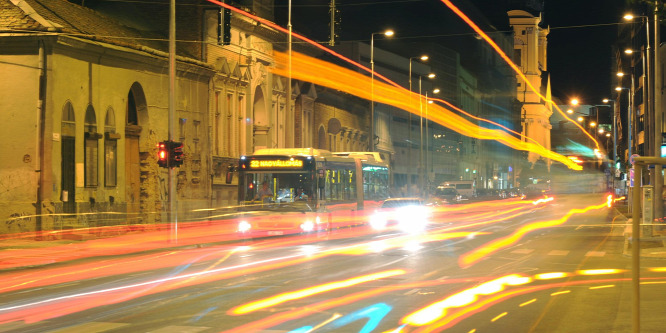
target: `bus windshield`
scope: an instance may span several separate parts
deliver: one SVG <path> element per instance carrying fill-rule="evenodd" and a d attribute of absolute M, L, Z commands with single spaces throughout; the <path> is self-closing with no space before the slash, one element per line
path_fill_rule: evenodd
<path fill-rule="evenodd" d="M 241 189 L 239 195 L 243 210 L 267 210 L 300 211 L 311 211 L 314 209 L 313 184 L 312 177 L 308 177 L 308 172 L 265 172 L 249 172 L 245 173 L 243 181 L 244 186 Z"/>

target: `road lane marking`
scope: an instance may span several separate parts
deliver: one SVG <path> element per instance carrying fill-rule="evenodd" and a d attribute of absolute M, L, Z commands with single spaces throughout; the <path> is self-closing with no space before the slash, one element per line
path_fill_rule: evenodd
<path fill-rule="evenodd" d="M 171 325 L 173 326 L 168 326 L 152 331 L 148 331 L 148 333 L 195 333 L 210 329 L 210 327 L 206 327 L 184 326 L 179 326 Z"/>
<path fill-rule="evenodd" d="M 590 290 L 602 289 L 607 288 L 611 288 L 616 286 L 614 285 L 603 285 L 601 286 L 597 286 L 589 287 Z"/>
<path fill-rule="evenodd" d="M 529 254 L 533 252 L 535 250 L 531 249 L 517 249 L 513 251 L 511 251 L 511 253 L 518 254 Z"/>
<path fill-rule="evenodd" d="M 492 321 L 490 322 L 494 322 L 507 315 L 508 313 L 509 312 L 505 312 L 501 313 L 501 314 L 497 316 L 490 320 Z"/>
<path fill-rule="evenodd" d="M 566 256 L 571 251 L 561 250 L 553 250 L 549 252 L 548 255 L 557 256 Z"/>
<path fill-rule="evenodd" d="M 530 300 L 520 304 L 519 307 L 522 307 L 528 305 L 537 301 L 536 297 L 535 299 Z"/>
<path fill-rule="evenodd" d="M 585 256 L 592 257 L 601 257 L 605 256 L 606 252 L 604 251 L 590 251 L 586 253 Z"/>
<path fill-rule="evenodd" d="M 418 292 L 419 289 L 414 289 L 410 290 L 404 293 L 403 295 L 410 295 L 415 293 Z"/>
<path fill-rule="evenodd" d="M 103 332 L 111 330 L 130 325 L 131 324 L 125 323 L 101 322 L 90 322 L 82 324 L 66 327 L 65 328 L 48 331 L 50 333 L 87 332 L 92 333 L 99 332 Z"/>

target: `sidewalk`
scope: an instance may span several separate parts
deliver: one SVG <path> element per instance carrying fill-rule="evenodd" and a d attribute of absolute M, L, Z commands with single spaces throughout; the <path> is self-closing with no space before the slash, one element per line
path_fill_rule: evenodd
<path fill-rule="evenodd" d="M 661 223 L 650 226 L 646 225 L 640 226 L 640 256 L 646 258 L 661 258 L 666 259 L 666 224 Z M 627 205 L 618 205 L 615 208 L 617 214 L 626 220 L 626 225 L 623 231 L 624 240 L 623 254 L 627 256 L 631 256 L 633 239 L 632 234 L 632 226 L 633 220 L 630 213 L 627 212 Z M 643 235 L 647 230 L 648 236 Z"/>

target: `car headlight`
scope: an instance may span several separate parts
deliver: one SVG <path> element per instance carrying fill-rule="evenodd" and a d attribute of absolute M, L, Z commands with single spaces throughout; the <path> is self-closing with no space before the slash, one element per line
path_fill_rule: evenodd
<path fill-rule="evenodd" d="M 429 219 L 429 211 L 427 207 L 419 206 L 409 206 L 405 207 L 402 207 L 396 210 L 396 215 L 398 223 L 400 229 L 406 232 L 418 232 L 424 230 L 427 223 Z"/>
<path fill-rule="evenodd" d="M 371 227 L 376 230 L 382 230 L 386 228 L 387 224 L 387 218 L 385 213 L 381 212 L 376 212 L 370 216 L 370 220 L 369 222 Z"/>
<path fill-rule="evenodd" d="M 242 220 L 244 221 L 240 221 L 238 225 L 238 231 L 242 233 L 247 232 L 251 229 L 251 224 L 246 221 Z"/>

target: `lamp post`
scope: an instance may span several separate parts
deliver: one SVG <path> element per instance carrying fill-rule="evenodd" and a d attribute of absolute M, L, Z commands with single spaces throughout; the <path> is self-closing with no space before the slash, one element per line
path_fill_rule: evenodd
<path fill-rule="evenodd" d="M 628 14 L 623 17 L 627 20 L 633 20 L 634 17 L 638 17 L 643 18 L 646 26 L 646 59 L 647 67 L 645 72 L 647 81 L 645 85 L 647 107 L 646 118 L 652 121 L 646 121 L 650 136 L 646 135 L 645 144 L 652 148 L 650 153 L 645 154 L 657 157 L 661 157 L 661 146 L 663 142 L 662 133 L 663 112 L 661 108 L 661 93 L 657 90 L 662 84 L 661 70 L 659 45 L 661 40 L 660 35 L 659 12 L 660 4 L 657 0 L 654 5 L 654 41 L 655 47 L 651 54 L 649 16 L 635 16 Z M 659 198 L 659 200 L 654 200 L 654 217 L 662 217 L 663 213 L 663 206 L 662 193 L 663 187 L 662 164 L 656 164 L 651 175 L 652 184 L 654 185 L 655 198 Z"/>
<path fill-rule="evenodd" d="M 417 57 L 409 57 L 409 70 L 408 75 L 410 98 L 410 105 L 412 98 L 412 60 L 416 59 L 420 59 L 422 61 L 426 61 L 430 58 L 426 55 L 422 55 Z M 408 111 L 408 135 L 409 149 L 408 151 L 410 164 L 413 159 L 412 156 L 412 138 L 411 134 L 412 124 L 412 113 Z M 407 181 L 408 191 L 411 195 L 412 189 L 412 179 L 411 174 L 408 173 Z"/>
<path fill-rule="evenodd" d="M 370 102 L 371 109 L 370 113 L 371 113 L 370 129 L 369 148 L 370 151 L 374 151 L 374 135 L 375 137 L 374 130 L 374 36 L 380 34 L 387 36 L 385 37 L 390 37 L 394 35 L 394 32 L 391 30 L 386 30 L 386 31 L 374 33 L 371 34 L 370 56 L 371 72 L 371 104 Z"/>
<path fill-rule="evenodd" d="M 422 77 L 423 76 L 419 75 L 419 95 L 420 117 L 420 140 L 419 163 L 419 184 L 422 192 L 424 188 L 424 170 L 423 155 L 424 157 L 423 148 L 423 116 L 422 93 Z M 433 73 L 430 73 L 426 76 L 431 79 L 435 78 L 437 76 Z"/>
<path fill-rule="evenodd" d="M 433 100 L 428 98 L 428 93 L 426 90 L 425 98 L 426 96 L 425 115 L 425 139 L 426 137 L 425 144 L 425 159 L 426 175 L 428 180 L 428 184 L 430 184 L 430 173 L 433 173 L 432 166 L 432 156 L 430 159 L 430 163 L 428 163 L 428 155 L 430 150 L 429 139 L 428 113 L 428 104 L 433 104 Z M 432 90 L 432 94 L 438 94 L 440 91 L 439 87 Z M 429 195 L 429 192 L 425 193 Z"/>
<path fill-rule="evenodd" d="M 288 5 L 288 71 L 287 90 L 287 94 L 285 104 L 286 112 L 287 116 L 286 117 L 289 121 L 289 125 L 286 127 L 293 129 L 295 133 L 295 120 L 294 116 L 291 111 L 292 105 L 291 96 L 292 98 L 292 32 L 291 14 L 292 10 L 292 2 L 293 1 L 289 0 Z M 289 140 L 285 140 L 289 146 L 294 147 L 295 145 L 295 138 L 293 134 Z"/>
<path fill-rule="evenodd" d="M 613 113 L 612 120 L 613 121 L 612 128 L 613 146 L 613 150 L 612 169 L 613 173 L 612 177 L 613 181 L 613 194 L 616 195 L 615 184 L 615 180 L 617 157 L 617 115 L 615 109 L 616 103 L 615 105 L 615 100 L 611 100 L 606 98 L 607 99 L 603 99 L 603 103 L 611 103 L 610 107 Z M 611 133 L 607 133 L 607 137 L 608 135 Z"/>

